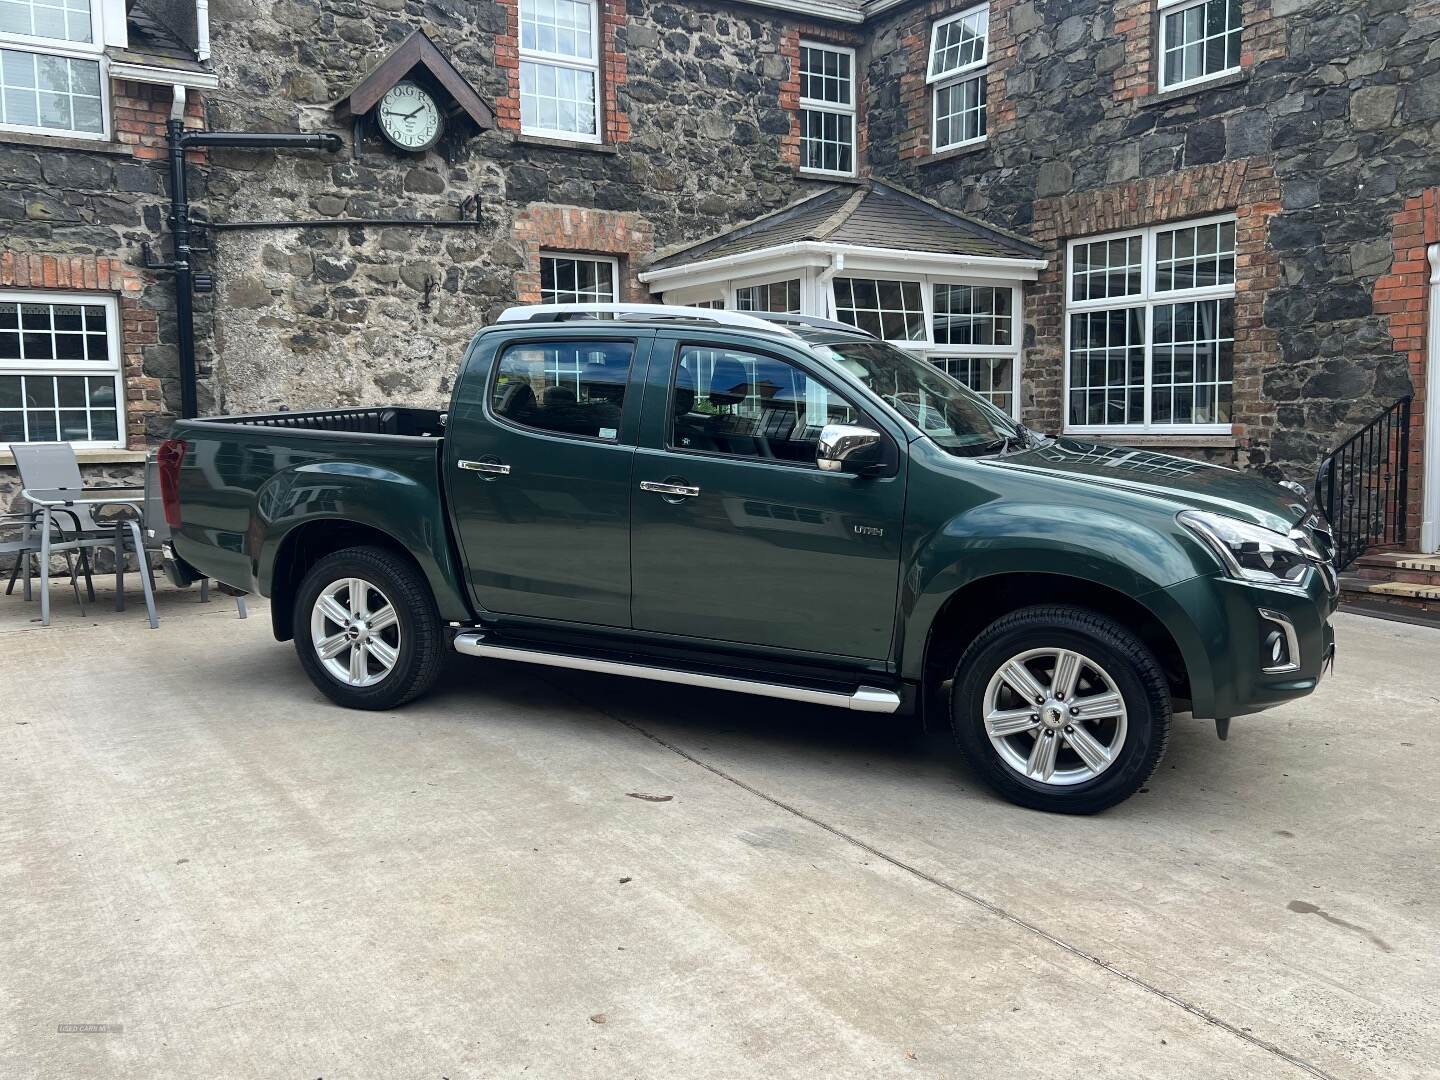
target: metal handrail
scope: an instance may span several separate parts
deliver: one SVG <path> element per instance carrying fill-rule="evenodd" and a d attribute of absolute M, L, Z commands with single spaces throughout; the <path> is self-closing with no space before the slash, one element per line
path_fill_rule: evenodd
<path fill-rule="evenodd" d="M 1380 545 L 1405 545 L 1408 533 L 1409 432 L 1412 397 L 1407 395 L 1382 411 L 1330 453 L 1319 466 L 1315 482 L 1315 501 L 1333 529 L 1335 541 L 1335 567 L 1342 572 L 1365 552 Z"/>

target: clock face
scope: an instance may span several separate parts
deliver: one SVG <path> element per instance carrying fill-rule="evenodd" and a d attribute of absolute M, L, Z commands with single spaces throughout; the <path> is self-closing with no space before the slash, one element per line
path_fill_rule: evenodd
<path fill-rule="evenodd" d="M 421 151 L 429 148 L 439 139 L 443 124 L 440 111 L 433 97 L 416 83 L 407 80 L 399 82 L 384 95 L 378 105 L 378 124 L 383 135 L 398 148 L 409 151 Z"/>

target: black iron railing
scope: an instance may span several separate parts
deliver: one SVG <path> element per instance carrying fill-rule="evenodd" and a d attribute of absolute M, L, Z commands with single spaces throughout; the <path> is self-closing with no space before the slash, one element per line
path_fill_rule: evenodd
<path fill-rule="evenodd" d="M 1342 571 L 1372 547 L 1402 545 L 1407 542 L 1407 506 L 1411 396 L 1406 396 L 1386 409 L 1333 451 L 1321 465 L 1316 477 L 1316 502 L 1334 530 L 1336 569 Z"/>

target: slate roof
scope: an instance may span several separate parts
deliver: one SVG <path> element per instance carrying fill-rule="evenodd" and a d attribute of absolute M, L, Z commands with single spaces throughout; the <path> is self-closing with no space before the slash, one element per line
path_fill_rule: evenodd
<path fill-rule="evenodd" d="M 129 44 L 127 48 L 109 48 L 106 53 L 113 61 L 173 69 L 177 71 L 196 72 L 205 71 L 206 67 L 198 61 L 193 47 L 184 40 L 182 33 L 172 28 L 163 12 L 151 10 L 147 3 L 132 3 L 127 14 Z"/>
<path fill-rule="evenodd" d="M 1042 258 L 1043 250 L 1021 236 L 945 208 L 887 182 L 871 179 L 856 185 L 838 185 L 806 199 L 705 240 L 668 251 L 651 263 L 650 269 L 662 269 L 752 252 L 801 241 L 810 241 L 941 254 L 1024 259 Z"/>

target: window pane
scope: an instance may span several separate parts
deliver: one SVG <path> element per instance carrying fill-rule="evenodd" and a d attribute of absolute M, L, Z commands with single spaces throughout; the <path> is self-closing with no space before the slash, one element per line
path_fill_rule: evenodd
<path fill-rule="evenodd" d="M 0 4 L 0 32 L 33 37 L 40 37 L 73 42 L 91 42 L 91 21 L 89 4 L 83 0 L 72 0 L 68 3 L 63 0 L 3 0 Z"/>
<path fill-rule="evenodd" d="M 614 265 L 608 260 L 599 260 L 562 256 L 541 256 L 541 303 L 607 303 L 616 301 Z"/>
<path fill-rule="evenodd" d="M 1142 248 L 1141 236 L 1137 234 L 1131 237 L 1075 245 L 1071 268 L 1071 299 L 1079 301 L 1141 294 L 1141 270 Z"/>
<path fill-rule="evenodd" d="M 926 340 L 922 299 L 918 282 L 852 278 L 835 278 L 837 318 L 888 340 Z"/>
<path fill-rule="evenodd" d="M 1132 307 L 1074 313 L 1070 317 L 1070 336 L 1068 362 L 1070 377 L 1069 423 L 1077 425 L 1104 424 L 1137 424 L 1143 422 L 1145 307 Z"/>
<path fill-rule="evenodd" d="M 0 373 L 0 425 L 7 434 L 0 442 L 61 439 L 78 442 L 120 440 L 114 374 L 91 375 L 66 373 L 102 370 L 101 363 L 113 370 L 106 337 L 106 307 L 65 303 L 0 301 L 0 369 L 42 365 L 62 368 L 58 372 Z M 86 344 L 94 341 L 94 359 L 86 360 Z"/>
<path fill-rule="evenodd" d="M 1211 424 L 1229 422 L 1233 380 L 1233 299 L 1217 299 L 1156 306 L 1154 314 L 1156 346 L 1152 382 L 1152 422 Z"/>
<path fill-rule="evenodd" d="M 592 10 L 590 4 L 579 0 L 521 0 L 520 14 L 521 48 L 581 59 L 593 59 L 595 55 L 592 28 Z"/>
<path fill-rule="evenodd" d="M 800 94 L 802 98 L 840 105 L 849 105 L 853 103 L 851 60 L 850 53 L 802 44 L 800 51 Z"/>
<path fill-rule="evenodd" d="M 571 134 L 593 135 L 598 132 L 596 78 L 595 70 L 561 67 L 524 60 L 521 64 L 521 100 L 522 126 L 531 129 Z"/>
<path fill-rule="evenodd" d="M 988 28 L 988 6 L 954 20 L 936 24 L 933 30 L 929 74 L 934 79 L 985 60 L 986 40 Z"/>
<path fill-rule="evenodd" d="M 707 348 L 686 345 L 681 351 L 673 378 L 671 447 L 814 466 L 820 431 L 828 423 L 854 423 L 858 414 L 843 399 L 793 365 L 772 357 L 723 347 Z"/>
<path fill-rule="evenodd" d="M 491 396 L 491 409 L 499 416 L 530 428 L 613 441 L 618 438 L 627 382 L 634 346 L 628 341 L 567 342 L 527 344 L 511 347 L 501 358 Z"/>
<path fill-rule="evenodd" d="M 1239 66 L 1241 30 L 1241 0 L 1203 0 L 1198 4 L 1166 12 L 1161 20 L 1162 89 L 1231 70 Z"/>
<path fill-rule="evenodd" d="M 953 285 L 936 284 L 933 290 L 934 341 L 938 344 L 964 344 L 1007 345 L 1012 344 L 1012 290 L 1008 287 Z"/>
<path fill-rule="evenodd" d="M 984 358 L 947 357 L 934 359 L 934 363 L 953 377 L 1006 412 L 1014 416 L 1013 387 L 1014 360 L 1010 357 L 988 357 Z"/>
<path fill-rule="evenodd" d="M 800 279 L 791 279 L 736 289 L 736 309 L 742 311 L 760 311 L 782 313 L 800 313 Z"/>
<path fill-rule="evenodd" d="M 938 150 L 983 138 L 987 131 L 987 99 L 986 76 L 982 74 L 976 77 L 935 88 L 935 148 Z"/>
<path fill-rule="evenodd" d="M 1235 226 L 1233 221 L 1165 230 L 1157 233 L 1154 289 L 1160 292 L 1217 286 L 1233 286 L 1235 279 Z"/>
<path fill-rule="evenodd" d="M 0 123 L 17 126 L 38 127 L 55 130 L 99 133 L 104 130 L 98 61 L 52 56 L 0 49 Z"/>

